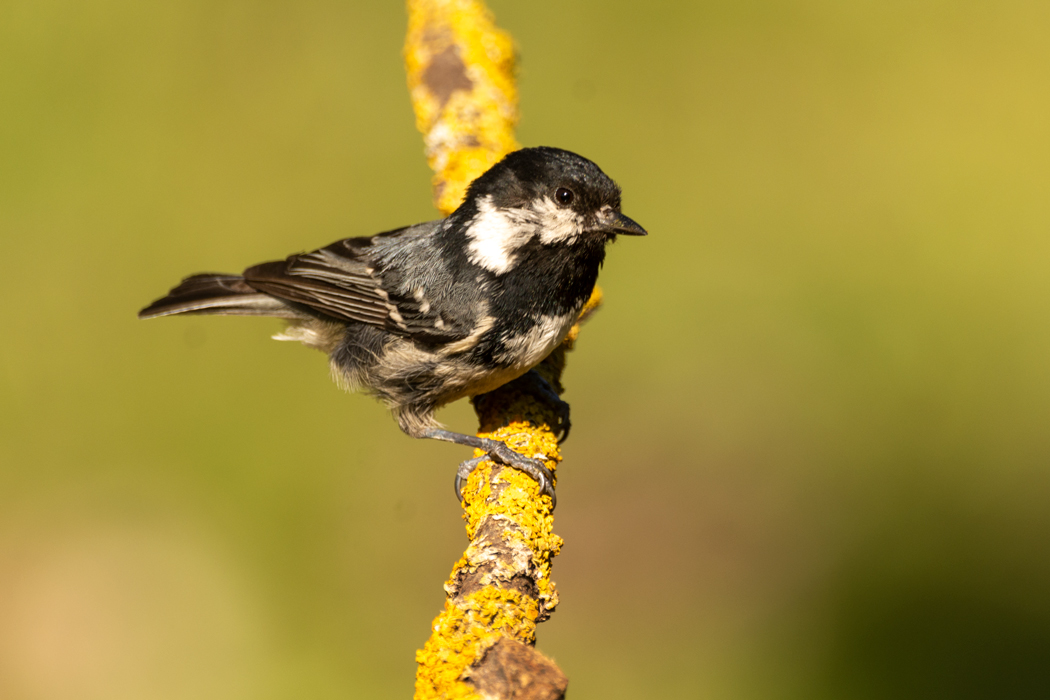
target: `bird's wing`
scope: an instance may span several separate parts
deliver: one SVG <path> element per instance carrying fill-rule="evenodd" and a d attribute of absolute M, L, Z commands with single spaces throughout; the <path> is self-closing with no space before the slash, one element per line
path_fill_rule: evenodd
<path fill-rule="evenodd" d="M 427 342 L 452 342 L 467 333 L 440 321 L 435 312 L 411 297 L 399 296 L 384 277 L 384 265 L 376 256 L 376 247 L 411 246 L 432 230 L 432 224 L 423 224 L 367 238 L 352 238 L 341 240 L 315 251 L 291 256 L 285 260 L 259 264 L 244 271 L 244 281 L 254 289 L 343 321 L 363 323 L 383 328 L 394 333 Z"/>

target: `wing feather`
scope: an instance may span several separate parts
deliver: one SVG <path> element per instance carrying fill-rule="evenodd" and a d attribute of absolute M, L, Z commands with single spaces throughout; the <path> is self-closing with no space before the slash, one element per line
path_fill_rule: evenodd
<path fill-rule="evenodd" d="M 374 291 L 375 281 L 355 284 L 342 283 L 337 286 L 328 282 L 292 274 L 288 269 L 288 261 L 258 264 L 244 272 L 245 281 L 254 288 L 273 296 L 304 305 L 318 312 L 346 321 L 354 321 L 385 327 L 391 310 L 383 301 L 381 296 Z"/>
<path fill-rule="evenodd" d="M 345 239 L 315 251 L 291 256 L 285 260 L 265 263 L 251 267 L 244 272 L 244 280 L 251 288 L 343 321 L 363 323 L 383 328 L 388 331 L 428 343 L 455 341 L 469 334 L 470 330 L 451 324 L 444 323 L 436 310 L 411 297 L 388 287 L 383 277 L 400 278 L 396 257 L 384 253 L 404 247 L 398 243 L 414 244 L 433 229 L 433 224 L 425 224 L 365 238 Z"/>

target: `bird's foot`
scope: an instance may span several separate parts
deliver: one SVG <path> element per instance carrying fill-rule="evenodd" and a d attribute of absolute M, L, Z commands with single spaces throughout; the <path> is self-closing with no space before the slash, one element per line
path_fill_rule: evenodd
<path fill-rule="evenodd" d="M 556 505 L 557 500 L 554 487 L 554 476 L 543 460 L 524 456 L 511 448 L 505 443 L 497 440 L 483 439 L 486 444 L 477 446 L 487 451 L 486 455 L 466 460 L 460 464 L 457 470 L 455 481 L 455 490 L 458 498 L 462 501 L 462 488 L 472 471 L 483 461 L 490 460 L 514 468 L 527 474 L 537 482 L 541 493 L 550 497 L 553 509 Z"/>
<path fill-rule="evenodd" d="M 557 424 L 551 427 L 560 444 L 567 439 L 571 428 L 570 405 L 562 399 L 549 382 L 539 373 L 534 370 L 531 370 L 516 381 L 521 381 L 530 389 L 533 396 L 543 401 L 555 412 Z"/>
<path fill-rule="evenodd" d="M 469 459 L 460 464 L 456 474 L 455 487 L 457 495 L 462 500 L 461 488 L 476 466 L 486 459 L 517 469 L 531 476 L 539 485 L 540 493 L 551 497 L 552 509 L 556 504 L 553 473 L 546 466 L 544 459 L 525 457 L 500 440 L 467 435 L 441 429 L 433 429 L 423 433 L 420 437 L 435 439 L 472 447 L 485 451 L 486 455 Z"/>

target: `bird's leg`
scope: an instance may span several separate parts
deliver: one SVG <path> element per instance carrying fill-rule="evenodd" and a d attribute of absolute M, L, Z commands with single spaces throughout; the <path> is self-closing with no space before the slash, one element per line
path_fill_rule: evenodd
<path fill-rule="evenodd" d="M 558 424 L 554 430 L 561 434 L 558 438 L 559 444 L 566 440 L 571 429 L 570 410 L 570 405 L 562 399 L 552 386 L 541 374 L 534 370 L 531 370 L 517 380 L 523 383 L 539 398 L 548 404 L 557 414 Z"/>
<path fill-rule="evenodd" d="M 542 460 L 525 457 L 504 443 L 498 440 L 468 435 L 440 429 L 431 429 L 422 434 L 421 437 L 440 440 L 477 448 L 485 451 L 489 459 L 524 472 L 538 482 L 541 493 L 551 497 L 553 507 L 556 503 L 556 497 L 553 485 L 553 475 Z M 462 499 L 461 486 L 475 467 L 487 457 L 483 456 L 466 460 L 458 468 L 456 478 L 456 493 Z"/>

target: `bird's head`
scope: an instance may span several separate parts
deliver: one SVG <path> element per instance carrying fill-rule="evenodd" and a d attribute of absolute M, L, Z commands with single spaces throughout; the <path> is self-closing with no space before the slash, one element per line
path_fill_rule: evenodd
<path fill-rule="evenodd" d="M 583 238 L 611 241 L 618 235 L 644 236 L 648 233 L 638 224 L 620 212 L 620 187 L 592 161 L 565 150 L 547 147 L 521 149 L 508 155 L 473 182 L 459 211 L 470 217 L 465 226 L 471 260 L 497 273 L 507 271 L 513 264 L 515 251 L 534 239 L 547 246 L 571 245 Z"/>

